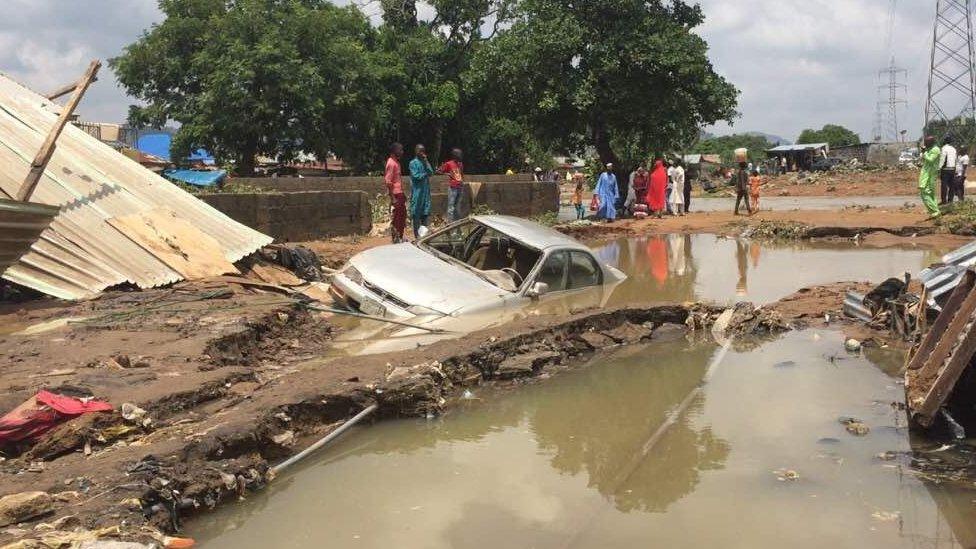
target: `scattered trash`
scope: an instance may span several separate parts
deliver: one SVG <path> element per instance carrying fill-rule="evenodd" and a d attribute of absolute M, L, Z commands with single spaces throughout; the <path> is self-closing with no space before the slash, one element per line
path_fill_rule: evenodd
<path fill-rule="evenodd" d="M 121 416 L 127 421 L 138 424 L 144 427 L 149 427 L 152 422 L 151 418 L 146 417 L 147 411 L 131 403 L 123 403 L 121 407 Z"/>
<path fill-rule="evenodd" d="M 43 390 L 0 418 L 0 445 L 34 439 L 73 417 L 92 412 L 111 411 L 113 406 L 105 402 L 96 400 L 91 394 L 84 390 L 67 386 L 63 386 L 57 389 Z"/>
<path fill-rule="evenodd" d="M 777 480 L 782 481 L 795 481 L 800 479 L 799 475 L 796 471 L 792 470 L 778 470 L 773 473 L 777 475 Z"/>
<path fill-rule="evenodd" d="M 860 351 L 862 348 L 862 343 L 856 339 L 850 338 L 845 343 L 845 349 L 849 352 L 855 353 Z"/>

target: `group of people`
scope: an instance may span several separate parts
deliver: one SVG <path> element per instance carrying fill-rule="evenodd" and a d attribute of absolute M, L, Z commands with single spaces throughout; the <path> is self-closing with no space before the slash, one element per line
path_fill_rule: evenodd
<path fill-rule="evenodd" d="M 943 140 L 943 144 L 938 146 L 935 136 L 926 136 L 923 141 L 922 166 L 919 179 L 919 192 L 924 205 L 932 217 L 938 217 L 942 214 L 940 206 L 948 204 L 956 200 L 965 201 L 965 187 L 966 175 L 970 162 L 970 157 L 965 151 L 959 152 L 954 145 L 953 138 L 949 135 Z M 936 180 L 940 186 L 940 201 L 936 203 L 935 194 Z"/>
<path fill-rule="evenodd" d="M 663 159 L 657 159 L 649 172 L 644 165 L 638 166 L 630 175 L 623 207 L 624 211 L 641 216 L 641 214 L 654 215 L 660 218 L 666 213 L 672 215 L 683 215 L 688 212 L 691 199 L 691 182 L 686 176 L 684 168 L 680 162 L 671 163 Z M 607 163 L 597 182 L 590 208 L 595 214 L 597 218 L 611 222 L 617 219 L 620 191 L 612 163 Z M 583 219 L 585 211 L 582 202 L 582 179 L 577 184 L 573 200 L 578 219 Z"/>
<path fill-rule="evenodd" d="M 415 239 L 421 238 L 429 225 L 431 205 L 430 177 L 436 173 L 447 175 L 449 185 L 446 217 L 449 223 L 459 219 L 459 207 L 463 189 L 463 173 L 462 151 L 458 148 L 452 149 L 450 158 L 435 171 L 429 162 L 424 144 L 416 144 L 414 157 L 409 164 L 409 171 L 411 182 L 411 190 L 409 211 Z M 401 159 L 404 153 L 403 144 L 393 143 L 390 147 L 390 154 L 386 163 L 384 177 L 391 203 L 391 217 L 392 239 L 394 243 L 402 242 L 406 226 L 407 204 L 402 182 Z"/>

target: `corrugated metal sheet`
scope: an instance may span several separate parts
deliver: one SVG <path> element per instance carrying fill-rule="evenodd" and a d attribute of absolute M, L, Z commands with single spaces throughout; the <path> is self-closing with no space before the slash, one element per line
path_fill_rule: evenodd
<path fill-rule="evenodd" d="M 947 254 L 942 258 L 943 266 L 926 269 L 920 272 L 919 276 L 927 290 L 928 302 L 931 307 L 939 309 L 936 299 L 950 292 L 958 285 L 967 269 L 976 265 L 976 240 Z"/>
<path fill-rule="evenodd" d="M 828 147 L 829 143 L 817 143 L 815 144 L 805 144 L 785 145 L 781 145 L 768 150 L 768 152 L 790 152 L 811 150 L 815 150 Z"/>
<path fill-rule="evenodd" d="M 146 288 L 176 282 L 182 277 L 153 255 L 107 223 L 108 219 L 164 207 L 173 211 L 219 243 L 226 259 L 233 262 L 271 242 L 271 238 L 240 224 L 69 123 L 58 140 L 57 148 L 31 201 L 59 207 L 61 213 L 21 259 L 2 274 L 4 278 L 56 297 L 74 299 L 88 297 L 110 286 L 127 282 Z M 10 197 L 14 196 L 29 169 L 29 165 L 56 119 L 58 106 L 0 73 L 0 191 Z"/>
<path fill-rule="evenodd" d="M 59 211 L 57 207 L 16 201 L 12 200 L 0 199 L 0 274 L 20 259 L 39 238 L 42 232 L 47 229 Z"/>

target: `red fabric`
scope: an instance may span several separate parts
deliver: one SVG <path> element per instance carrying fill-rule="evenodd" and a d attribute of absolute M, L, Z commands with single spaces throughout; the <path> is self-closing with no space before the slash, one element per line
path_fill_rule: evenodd
<path fill-rule="evenodd" d="M 404 193 L 394 195 L 392 204 L 393 208 L 392 215 L 392 225 L 395 234 L 398 238 L 398 240 L 402 240 L 406 224 L 406 201 Z"/>
<path fill-rule="evenodd" d="M 647 246 L 647 251 L 650 262 L 650 268 L 652 276 L 658 283 L 658 287 L 662 287 L 667 280 L 669 270 L 667 245 L 663 237 L 650 237 Z"/>
<path fill-rule="evenodd" d="M 594 194 L 591 199 L 589 208 L 591 212 L 595 212 L 599 209 L 600 205 L 599 197 L 595 194 Z"/>
<path fill-rule="evenodd" d="M 36 438 L 57 426 L 61 423 L 79 415 L 90 412 L 111 411 L 113 406 L 105 402 L 94 400 L 82 400 L 72 397 L 57 394 L 42 390 L 35 396 L 0 418 L 0 445 Z"/>
<path fill-rule="evenodd" d="M 646 204 L 647 196 L 647 192 L 650 185 L 650 175 L 646 173 L 643 175 L 639 174 L 635 174 L 634 183 L 635 196 L 637 204 Z"/>
<path fill-rule="evenodd" d="M 394 157 L 390 156 L 387 161 L 385 171 L 384 179 L 390 195 L 393 196 L 403 193 L 402 187 L 401 168 L 399 161 Z"/>
<path fill-rule="evenodd" d="M 449 183 L 450 187 L 455 188 L 462 186 L 463 178 L 463 164 L 453 159 L 446 162 L 439 168 L 439 172 L 449 176 Z"/>
<path fill-rule="evenodd" d="M 650 208 L 654 211 L 661 211 L 665 209 L 666 191 L 668 179 L 667 172 L 663 165 L 663 161 L 657 161 L 650 177 L 650 186 L 647 198 L 647 202 Z"/>

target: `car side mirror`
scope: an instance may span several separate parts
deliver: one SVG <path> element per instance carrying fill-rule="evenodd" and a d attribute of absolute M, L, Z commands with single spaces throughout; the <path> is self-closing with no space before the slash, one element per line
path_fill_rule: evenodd
<path fill-rule="evenodd" d="M 542 282 L 536 282 L 527 292 L 527 296 L 533 299 L 537 299 L 549 292 L 549 284 Z"/>

